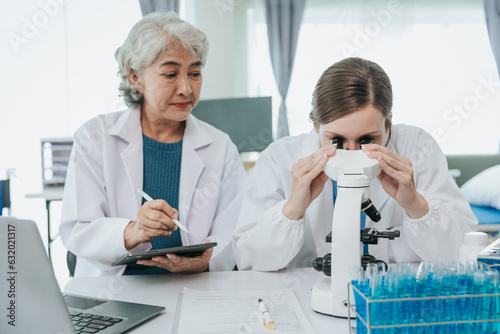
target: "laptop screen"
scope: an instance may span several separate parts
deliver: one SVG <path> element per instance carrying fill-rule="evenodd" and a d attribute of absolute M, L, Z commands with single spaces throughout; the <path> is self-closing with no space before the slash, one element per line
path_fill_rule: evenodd
<path fill-rule="evenodd" d="M 75 333 L 75 326 L 82 330 L 87 324 L 99 329 L 99 334 L 121 333 L 162 312 L 165 307 L 110 300 L 105 300 L 72 295 L 62 295 L 54 275 L 53 269 L 42 242 L 36 225 L 33 221 L 16 219 L 11 217 L 0 217 L 0 249 L 8 250 L 0 253 L 0 268 L 6 268 L 5 272 L 7 279 L 0 280 L 0 307 L 4 312 L 0 318 L 0 333 L 18 333 L 71 334 Z M 80 320 L 75 320 L 75 315 L 79 316 Z M 73 317 L 71 320 L 68 307 Z M 90 324 L 88 318 L 93 319 Z"/>

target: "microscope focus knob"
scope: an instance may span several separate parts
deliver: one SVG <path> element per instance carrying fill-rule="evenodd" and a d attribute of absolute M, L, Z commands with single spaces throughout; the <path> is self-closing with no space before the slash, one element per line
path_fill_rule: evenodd
<path fill-rule="evenodd" d="M 326 276 L 331 276 L 331 254 L 329 253 L 323 257 L 319 257 L 314 260 L 312 265 L 315 270 L 323 272 Z"/>

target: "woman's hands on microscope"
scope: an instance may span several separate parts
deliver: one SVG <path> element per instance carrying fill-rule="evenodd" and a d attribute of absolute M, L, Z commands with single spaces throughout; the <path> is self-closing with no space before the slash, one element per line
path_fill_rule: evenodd
<path fill-rule="evenodd" d="M 288 218 L 292 220 L 297 220 L 303 217 L 306 210 L 314 199 L 319 196 L 329 178 L 323 170 L 329 159 L 335 155 L 337 146 L 336 144 L 328 144 L 309 156 L 298 160 L 292 167 L 292 173 L 293 179 L 291 196 L 283 208 L 283 214 Z"/>
<path fill-rule="evenodd" d="M 394 198 L 405 211 L 410 218 L 417 219 L 422 217 L 429 212 L 429 207 L 427 201 L 417 192 L 414 177 L 414 172 L 411 160 L 408 159 L 383 146 L 375 144 L 366 144 L 361 147 L 366 152 L 368 157 L 377 159 L 381 168 L 381 173 L 377 176 L 387 194 Z"/>

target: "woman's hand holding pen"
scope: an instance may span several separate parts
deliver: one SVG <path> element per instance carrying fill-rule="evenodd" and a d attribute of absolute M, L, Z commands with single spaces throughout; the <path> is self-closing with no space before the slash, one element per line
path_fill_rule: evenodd
<path fill-rule="evenodd" d="M 213 248 L 209 248 L 203 252 L 200 256 L 190 257 L 181 256 L 173 254 L 168 254 L 165 256 L 156 256 L 149 260 L 138 260 L 137 263 L 138 264 L 150 266 L 154 266 L 166 269 L 172 272 L 186 274 L 197 273 L 205 271 L 208 271 L 209 261 L 213 253 Z M 208 243 L 211 241 L 209 239 L 204 243 Z"/>
<path fill-rule="evenodd" d="M 125 246 L 128 251 L 141 243 L 146 242 L 151 242 L 154 237 L 167 237 L 178 228 L 172 220 L 178 218 L 178 214 L 177 210 L 171 207 L 166 201 L 159 199 L 160 200 L 147 201 L 138 209 L 136 221 L 131 221 L 125 230 L 124 234 Z"/>
<path fill-rule="evenodd" d="M 323 170 L 329 158 L 335 155 L 337 145 L 329 145 L 324 146 L 316 152 L 308 157 L 298 160 L 292 167 L 292 173 L 293 177 L 292 186 L 292 194 L 283 208 L 283 214 L 288 218 L 294 220 L 301 219 L 310 204 L 322 191 L 327 180 L 329 179 Z"/>
<path fill-rule="evenodd" d="M 407 214 L 410 218 L 419 219 L 429 212 L 428 202 L 417 192 L 414 179 L 414 173 L 411 161 L 399 155 L 386 147 L 375 144 L 364 144 L 363 149 L 370 158 L 377 159 L 381 168 L 381 172 L 378 178 L 387 194 L 394 198 L 400 206 L 404 208 Z"/>

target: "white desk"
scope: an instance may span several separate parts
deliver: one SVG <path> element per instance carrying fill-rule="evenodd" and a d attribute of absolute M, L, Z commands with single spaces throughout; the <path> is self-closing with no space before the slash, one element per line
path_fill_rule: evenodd
<path fill-rule="evenodd" d="M 236 271 L 230 272 L 214 272 L 189 275 L 129 276 L 109 277 L 75 278 L 68 281 L 63 289 L 64 292 L 104 298 L 159 305 L 166 308 L 165 312 L 131 331 L 131 333 L 171 333 L 173 325 L 179 293 L 186 287 L 194 289 L 207 290 L 240 290 L 263 289 L 278 289 L 293 288 L 298 299 L 316 334 L 327 333 L 349 334 L 349 326 L 347 320 L 319 314 L 313 311 L 310 306 L 310 293 L 314 284 L 325 277 L 322 273 L 317 272 L 310 268 L 305 269 L 289 269 L 277 272 Z"/>
<path fill-rule="evenodd" d="M 41 193 L 30 193 L 26 194 L 25 198 L 39 198 L 44 199 L 46 204 L 47 218 L 47 248 L 49 259 L 51 258 L 51 243 L 56 239 L 58 234 L 54 237 L 52 237 L 51 228 L 51 219 L 50 221 L 51 216 L 50 209 L 52 201 L 62 201 L 64 187 L 45 187 Z"/>
<path fill-rule="evenodd" d="M 64 189 L 63 185 L 58 187 L 44 187 L 44 189 L 39 193 L 27 193 L 25 197 L 28 198 L 42 198 L 46 200 L 47 201 L 61 201 L 62 199 Z"/>

